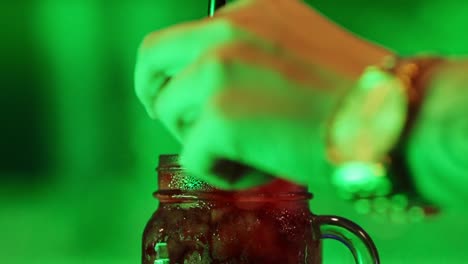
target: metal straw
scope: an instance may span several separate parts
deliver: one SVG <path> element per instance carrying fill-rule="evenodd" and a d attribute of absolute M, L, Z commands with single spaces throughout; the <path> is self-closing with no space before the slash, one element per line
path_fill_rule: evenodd
<path fill-rule="evenodd" d="M 223 6 L 227 3 L 227 0 L 209 0 L 209 3 L 208 14 L 211 18 L 214 15 L 215 11 L 222 7 Z"/>

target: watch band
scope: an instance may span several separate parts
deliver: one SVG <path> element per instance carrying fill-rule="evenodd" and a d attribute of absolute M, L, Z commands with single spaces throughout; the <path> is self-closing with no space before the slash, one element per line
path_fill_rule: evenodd
<path fill-rule="evenodd" d="M 438 207 L 419 194 L 416 189 L 408 162 L 405 156 L 405 150 L 413 127 L 417 120 L 426 95 L 428 83 L 431 77 L 438 66 L 444 62 L 443 58 L 431 56 L 419 56 L 421 57 L 403 58 L 398 59 L 394 57 L 386 59 L 383 64 L 382 69 L 396 76 L 403 82 L 408 101 L 406 121 L 399 139 L 397 143 L 390 152 L 387 166 L 387 174 L 393 186 L 392 193 L 406 196 L 408 201 L 409 210 L 418 211 L 420 217 L 433 215 L 440 211 Z"/>

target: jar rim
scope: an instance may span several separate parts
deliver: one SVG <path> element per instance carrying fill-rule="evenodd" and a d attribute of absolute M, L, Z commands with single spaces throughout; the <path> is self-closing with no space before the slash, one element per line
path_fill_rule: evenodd
<path fill-rule="evenodd" d="M 180 168 L 181 168 L 180 161 L 180 156 L 177 154 L 161 154 L 163 155 L 159 155 L 158 165 L 157 170 L 171 168 L 175 167 Z"/>
<path fill-rule="evenodd" d="M 195 193 L 198 195 L 206 196 L 206 193 L 213 193 L 217 195 L 232 195 L 250 197 L 274 196 L 279 197 L 293 193 L 299 196 L 306 194 L 307 199 L 312 199 L 312 194 L 307 189 L 307 187 L 284 179 L 279 177 L 274 179 L 270 182 L 260 186 L 256 186 L 245 190 L 226 190 L 220 189 L 190 174 L 185 172 L 183 167 L 179 163 L 179 155 L 174 154 L 159 155 L 159 163 L 157 168 L 158 176 L 158 183 L 159 191 L 155 193 L 164 193 L 166 194 L 171 192 L 176 193 Z"/>
<path fill-rule="evenodd" d="M 223 202 L 260 202 L 293 201 L 299 201 L 310 200 L 313 198 L 313 194 L 309 192 L 279 192 L 275 193 L 271 192 L 260 192 L 238 191 L 190 191 L 168 190 L 159 190 L 153 193 L 153 195 L 157 200 L 164 201 L 180 202 L 183 201 L 200 201 L 213 200 Z"/>

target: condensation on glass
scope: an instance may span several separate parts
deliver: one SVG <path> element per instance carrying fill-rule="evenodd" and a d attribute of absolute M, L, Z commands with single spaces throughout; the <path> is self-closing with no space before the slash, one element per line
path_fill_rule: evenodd
<path fill-rule="evenodd" d="M 372 241 L 362 229 L 348 220 L 334 216 L 317 216 L 310 212 L 309 201 L 312 196 L 304 187 L 279 179 L 273 181 L 266 185 L 243 191 L 225 191 L 217 189 L 200 180 L 185 173 L 178 163 L 178 155 L 162 155 L 159 160 L 158 175 L 159 190 L 153 194 L 160 202 L 159 207 L 148 222 L 144 232 L 142 264 L 179 263 L 202 263 L 249 264 L 274 263 L 309 264 L 322 263 L 322 238 L 333 238 L 345 243 L 352 252 L 357 263 L 379 263 L 376 249 Z"/>

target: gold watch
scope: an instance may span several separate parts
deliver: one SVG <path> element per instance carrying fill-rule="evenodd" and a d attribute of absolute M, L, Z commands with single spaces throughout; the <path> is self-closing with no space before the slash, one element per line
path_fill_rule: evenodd
<path fill-rule="evenodd" d="M 355 200 L 363 204 L 362 199 L 369 201 L 377 199 L 381 204 L 385 197 L 391 199 L 397 194 L 399 201 L 412 199 L 417 200 L 416 204 L 422 204 L 422 199 L 416 195 L 403 151 L 412 125 L 417 116 L 424 97 L 427 80 L 431 73 L 443 60 L 437 57 L 424 57 L 402 58 L 391 57 L 385 59 L 382 65 L 372 66 L 367 68 L 355 86 L 343 100 L 330 121 L 327 136 L 327 156 L 334 169 L 332 176 L 332 182 L 338 189 L 343 198 Z M 404 208 L 410 210 L 412 205 L 408 202 Z"/>

